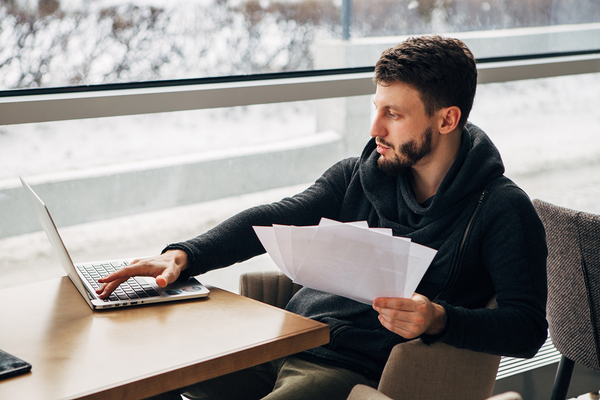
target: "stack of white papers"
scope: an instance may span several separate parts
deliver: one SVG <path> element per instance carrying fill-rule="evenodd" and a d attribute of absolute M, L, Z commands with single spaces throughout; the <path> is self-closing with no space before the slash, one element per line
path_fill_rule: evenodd
<path fill-rule="evenodd" d="M 264 248 L 283 273 L 300 285 L 346 297 L 370 305 L 377 297 L 411 297 L 434 257 L 437 251 L 433 249 L 414 243 L 410 239 L 393 236 L 390 228 L 369 228 L 365 221 L 348 223 L 343 223 L 323 218 L 318 226 L 296 226 L 278 225 L 253 227 Z"/>

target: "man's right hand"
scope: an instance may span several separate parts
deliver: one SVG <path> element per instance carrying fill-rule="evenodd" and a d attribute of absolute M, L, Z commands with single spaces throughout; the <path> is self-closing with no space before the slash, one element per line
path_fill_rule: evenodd
<path fill-rule="evenodd" d="M 142 259 L 136 259 L 127 266 L 98 280 L 98 282 L 102 284 L 100 288 L 96 291 L 100 298 L 108 298 L 113 291 L 122 283 L 128 279 L 135 276 L 151 276 L 156 278 L 157 286 L 164 287 L 173 282 L 177 279 L 183 270 L 187 268 L 187 254 L 181 250 L 170 250 L 160 255 Z"/>

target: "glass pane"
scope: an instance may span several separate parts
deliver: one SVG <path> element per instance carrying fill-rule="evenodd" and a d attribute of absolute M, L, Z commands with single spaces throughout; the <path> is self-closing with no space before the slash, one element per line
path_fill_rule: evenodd
<path fill-rule="evenodd" d="M 591 22 L 597 22 L 600 15 L 600 4 L 593 0 L 572 1 L 560 0 L 436 0 L 354 0 L 353 37 L 364 37 L 415 34 L 425 34 L 433 32 L 458 32 L 515 28 Z"/>
<path fill-rule="evenodd" d="M 15 286 L 27 280 L 54 277 L 61 273 L 58 263 L 26 200 L 19 198 L 18 175 L 25 175 L 48 205 L 76 262 L 155 254 L 170 242 L 184 240 L 203 232 L 234 213 L 254 205 L 275 201 L 300 191 L 336 161 L 348 156 L 358 155 L 358 151 L 347 153 L 344 149 L 364 145 L 369 138 L 369 112 L 373 104 L 370 95 L 343 99 L 140 116 L 0 127 L 0 159 L 4 160 L 0 185 L 0 264 L 1 286 Z M 596 111 L 599 73 L 479 86 L 470 120 L 488 133 L 502 154 L 508 175 L 533 198 L 539 198 L 561 206 L 600 214 L 600 144 L 596 136 L 600 129 L 600 114 Z M 274 268 L 269 259 L 264 257 L 245 265 L 216 272 L 215 284 L 237 291 L 237 278 L 241 270 Z M 15 226 L 18 233 L 7 234 L 7 228 Z M 347 146 L 349 136 L 359 143 Z"/>
<path fill-rule="evenodd" d="M 0 262 L 1 288 L 62 275 L 62 269 L 21 188 L 17 176 L 23 176 L 47 205 L 70 253 L 75 262 L 147 256 L 159 253 L 166 244 L 195 236 L 235 213 L 253 205 L 276 201 L 302 190 L 338 158 L 339 135 L 316 131 L 316 102 L 309 101 L 220 109 L 8 126 L 0 127 L 0 159 L 4 160 L 0 178 Z M 212 283 L 231 290 L 237 290 L 238 268 L 213 274 Z M 266 256 L 250 262 L 250 269 L 274 267 Z M 332 155 L 322 155 L 325 150 Z"/>
<path fill-rule="evenodd" d="M 13 178 L 19 175 L 51 174 L 90 168 L 111 166 L 142 161 L 208 157 L 217 158 L 220 154 L 242 152 L 253 146 L 279 143 L 314 134 L 316 130 L 314 104 L 310 102 L 261 105 L 224 109 L 202 110 L 141 115 L 17 125 L 0 126 L 0 157 L 6 166 L 0 170 L 0 179 Z"/>
<path fill-rule="evenodd" d="M 565 207 L 600 214 L 600 142 L 597 137 L 600 130 L 600 114 L 597 109 L 595 100 L 600 86 L 600 73 L 482 85 L 479 86 L 470 120 L 486 131 L 499 149 L 506 167 L 506 175 L 523 188 L 531 198 L 538 198 Z"/>
<path fill-rule="evenodd" d="M 431 32 L 446 33 L 451 32 L 582 23 L 600 21 L 600 2 L 593 0 L 555 0 L 551 2 L 544 0 L 312 0 L 183 0 L 177 1 L 155 0 L 131 0 L 127 2 L 108 0 L 0 0 L 0 90 L 20 88 L 54 87 L 222 76 L 297 70 L 315 69 L 315 45 L 341 38 L 342 31 L 341 10 L 343 2 L 352 1 L 353 9 L 348 27 L 352 38 L 427 33 Z M 368 58 L 365 65 L 372 65 L 376 60 Z"/>

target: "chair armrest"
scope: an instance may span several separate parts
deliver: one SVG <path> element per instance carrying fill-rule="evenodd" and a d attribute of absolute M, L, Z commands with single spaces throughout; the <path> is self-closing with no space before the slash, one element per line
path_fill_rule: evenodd
<path fill-rule="evenodd" d="M 359 385 L 354 386 L 347 400 L 392 400 L 392 399 L 373 388 L 368 386 L 359 384 Z"/>
<path fill-rule="evenodd" d="M 392 400 L 391 398 L 383 394 L 377 390 L 368 386 L 364 385 L 356 385 L 351 392 L 347 400 Z M 515 392 L 508 392 L 500 394 L 491 397 L 487 400 L 523 400 L 521 396 Z M 440 400 L 446 400 L 446 397 L 442 394 L 437 398 Z"/>
<path fill-rule="evenodd" d="M 480 400 L 491 396 L 501 356 L 496 356 L 464 349 L 459 349 L 441 342 L 426 345 L 419 339 L 396 345 L 393 350 L 387 362 L 378 388 L 381 392 L 394 399 L 415 399 L 424 400 L 435 399 Z"/>
<path fill-rule="evenodd" d="M 518 393 L 514 392 L 507 392 L 500 394 L 491 397 L 487 400 L 523 400 L 521 396 Z"/>
<path fill-rule="evenodd" d="M 291 298 L 302 286 L 294 283 L 285 275 L 278 271 L 260 271 L 242 274 L 240 278 L 240 294 L 247 297 L 281 308 L 285 307 Z"/>

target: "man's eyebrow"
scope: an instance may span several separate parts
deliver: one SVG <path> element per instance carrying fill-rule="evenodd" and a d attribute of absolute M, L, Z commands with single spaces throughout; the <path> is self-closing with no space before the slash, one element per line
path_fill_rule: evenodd
<path fill-rule="evenodd" d="M 399 112 L 403 110 L 402 109 L 401 107 L 394 104 L 386 104 L 388 105 L 384 105 L 383 108 L 389 110 L 391 109 L 399 111 Z M 377 102 L 374 100 L 373 99 L 373 103 L 376 109 L 378 108 Z"/>
<path fill-rule="evenodd" d="M 375 106 L 376 107 L 377 107 L 377 103 L 376 99 L 373 99 L 372 101 Z M 393 106 L 388 105 L 384 106 L 384 108 L 389 108 L 394 106 L 392 105 Z"/>

